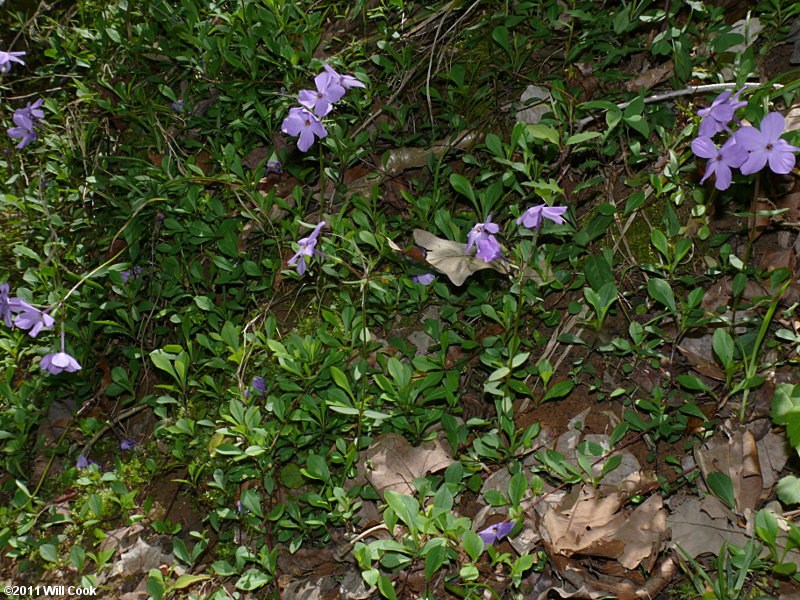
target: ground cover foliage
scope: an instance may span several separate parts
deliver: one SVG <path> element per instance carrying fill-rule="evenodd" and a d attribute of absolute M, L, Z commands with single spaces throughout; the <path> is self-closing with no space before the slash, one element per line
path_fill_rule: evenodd
<path fill-rule="evenodd" d="M 0 121 L 3 125 L 0 255 L 0 577 L 17 598 L 37 597 L 36 585 L 83 585 L 105 598 L 303 598 L 792 598 L 800 591 L 800 530 L 793 523 L 800 497 L 800 323 L 797 316 L 800 189 L 794 162 L 800 139 L 800 9 L 795 2 L 671 1 L 335 2 L 79 0 L 73 3 L 6 3 L 0 16 Z"/>

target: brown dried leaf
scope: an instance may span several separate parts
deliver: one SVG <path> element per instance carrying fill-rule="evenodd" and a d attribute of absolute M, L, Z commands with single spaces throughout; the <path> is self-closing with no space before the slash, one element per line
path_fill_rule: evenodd
<path fill-rule="evenodd" d="M 673 507 L 671 513 L 667 518 L 667 524 L 672 532 L 671 542 L 674 547 L 679 546 L 692 558 L 705 553 L 717 554 L 725 542 L 743 547 L 750 539 L 745 530 L 734 524 L 735 517 L 716 496 L 707 495 L 701 499 L 690 497 L 678 505 Z"/>
<path fill-rule="evenodd" d="M 661 549 L 661 541 L 666 529 L 666 516 L 660 496 L 654 496 L 627 515 L 621 510 L 622 494 L 614 493 L 600 498 L 598 491 L 585 485 L 574 504 L 568 497 L 560 508 L 549 506 L 543 516 L 540 531 L 543 540 L 551 553 L 568 557 L 576 554 L 616 559 L 627 569 L 634 569 L 647 558 L 651 558 L 650 567 Z"/>
<path fill-rule="evenodd" d="M 641 89 L 649 90 L 670 77 L 674 72 L 674 64 L 672 60 L 653 68 L 626 83 L 626 90 L 635 92 Z"/>
<path fill-rule="evenodd" d="M 720 472 L 728 475 L 732 480 L 737 511 L 742 514 L 746 508 L 754 510 L 760 499 L 763 487 L 763 481 L 756 444 L 752 432 L 746 430 L 742 432 L 738 432 L 730 439 L 723 443 L 711 441 L 702 448 L 696 449 L 694 453 L 697 464 L 706 479 L 711 472 Z"/>
<path fill-rule="evenodd" d="M 472 255 L 465 254 L 466 244 L 455 242 L 441 238 L 421 229 L 414 229 L 414 236 L 415 242 L 427 250 L 426 260 L 430 265 L 446 274 L 453 284 L 458 286 L 462 285 L 468 277 L 479 270 L 492 269 L 504 274 L 508 274 L 509 270 L 499 259 L 488 263 Z"/>
<path fill-rule="evenodd" d="M 403 494 L 412 495 L 416 493 L 412 483 L 414 478 L 423 477 L 429 473 L 440 471 L 450 465 L 453 461 L 438 440 L 428 441 L 417 447 L 412 447 L 404 437 L 395 433 L 387 433 L 377 437 L 363 455 L 363 461 L 359 466 L 359 470 L 382 497 L 387 489 Z"/>

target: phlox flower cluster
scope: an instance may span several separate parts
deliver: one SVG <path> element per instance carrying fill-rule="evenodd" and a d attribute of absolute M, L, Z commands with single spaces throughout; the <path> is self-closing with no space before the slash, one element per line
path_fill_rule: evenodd
<path fill-rule="evenodd" d="M 301 106 L 290 109 L 289 114 L 284 120 L 281 127 L 283 132 L 294 136 L 299 135 L 297 146 L 302 152 L 306 152 L 313 144 L 316 138 L 322 139 L 327 136 L 327 131 L 319 119 L 330 113 L 333 108 L 333 104 L 343 97 L 347 89 L 358 87 L 365 88 L 364 84 L 354 77 L 349 75 L 341 75 L 328 65 L 324 65 L 324 71 L 314 78 L 316 90 L 301 90 L 298 96 L 298 101 Z"/>
<path fill-rule="evenodd" d="M 13 119 L 15 126 L 8 129 L 8 136 L 13 139 L 18 139 L 21 141 L 15 146 L 19 149 L 23 148 L 37 138 L 36 127 L 44 122 L 44 113 L 40 108 L 44 101 L 40 99 L 32 103 L 29 103 L 23 108 L 18 109 L 14 112 Z"/>
<path fill-rule="evenodd" d="M 785 119 L 780 113 L 771 112 L 764 116 L 759 127 L 747 126 L 740 127 L 719 148 L 712 139 L 716 134 L 724 131 L 731 132 L 729 124 L 732 120 L 741 126 L 741 122 L 735 116 L 735 111 L 747 104 L 737 99 L 740 92 L 734 93 L 727 91 L 719 95 L 713 102 L 711 106 L 698 111 L 699 116 L 703 117 L 699 127 L 699 136 L 692 141 L 691 147 L 694 154 L 708 160 L 702 183 L 713 174 L 715 178 L 715 187 L 719 190 L 725 190 L 730 187 L 732 180 L 732 169 L 738 169 L 745 175 L 756 173 L 768 165 L 771 171 L 778 174 L 789 174 L 794 167 L 796 159 L 794 155 L 800 148 L 791 145 L 780 137 L 785 129 Z"/>
<path fill-rule="evenodd" d="M 500 227 L 491 221 L 491 213 L 485 222 L 476 224 L 468 234 L 468 242 L 464 253 L 468 255 L 473 246 L 477 247 L 476 257 L 481 259 L 488 263 L 502 257 L 502 249 L 494 234 L 498 233 Z M 516 221 L 517 223 L 538 231 L 545 217 L 559 224 L 564 223 L 563 214 L 567 211 L 567 207 L 553 207 L 546 204 L 540 204 L 527 209 Z"/>
<path fill-rule="evenodd" d="M 2 283 L 0 287 L 0 320 L 9 328 L 17 328 L 27 331 L 30 337 L 35 338 L 44 329 L 51 329 L 56 321 L 47 311 L 43 311 L 31 305 L 19 297 L 9 297 L 10 287 L 8 283 Z M 62 331 L 61 340 L 61 348 L 60 352 L 48 354 L 41 359 L 40 367 L 52 374 L 58 374 L 63 371 L 70 372 L 79 371 L 81 367 L 77 360 L 65 351 L 64 336 Z"/>

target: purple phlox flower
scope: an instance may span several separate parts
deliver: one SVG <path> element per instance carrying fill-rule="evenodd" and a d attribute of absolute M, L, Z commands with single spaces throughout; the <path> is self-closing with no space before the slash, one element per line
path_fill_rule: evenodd
<path fill-rule="evenodd" d="M 16 111 L 15 114 L 22 114 L 35 123 L 36 120 L 44 120 L 44 112 L 40 108 L 43 104 L 43 100 L 41 98 L 32 103 L 27 103 L 25 107 Z"/>
<path fill-rule="evenodd" d="M 266 164 L 265 176 L 271 174 L 275 174 L 279 175 L 282 174 L 282 169 L 280 161 L 274 160 L 269 160 Z"/>
<path fill-rule="evenodd" d="M 13 327 L 13 318 L 12 314 L 13 310 L 12 305 L 8 296 L 10 289 L 9 283 L 0 284 L 0 320 L 4 321 L 7 327 Z"/>
<path fill-rule="evenodd" d="M 564 220 L 561 216 L 567 211 L 567 207 L 552 207 L 546 204 L 541 204 L 528 209 L 516 220 L 517 224 L 522 224 L 526 227 L 532 229 L 539 229 L 544 218 L 551 220 L 558 224 L 563 224 Z"/>
<path fill-rule="evenodd" d="M 9 301 L 10 303 L 14 302 L 11 307 L 13 311 L 21 313 L 15 317 L 14 325 L 24 330 L 29 330 L 28 333 L 34 339 L 43 328 L 48 329 L 52 328 L 54 323 L 54 318 L 45 312 L 32 306 L 23 300 L 16 298 Z"/>
<path fill-rule="evenodd" d="M 490 526 L 477 533 L 487 545 L 490 545 L 505 538 L 510 533 L 516 524 L 511 521 L 504 521 Z"/>
<path fill-rule="evenodd" d="M 300 248 L 296 254 L 286 263 L 291 266 L 297 265 L 297 271 L 299 275 L 303 275 L 306 269 L 306 265 L 305 256 L 311 257 L 315 254 L 323 255 L 315 249 L 320 230 L 327 222 L 321 221 L 315 228 L 309 236 L 298 241 Z"/>
<path fill-rule="evenodd" d="M 331 67 L 325 63 L 324 68 L 332 77 L 334 81 L 345 89 L 349 89 L 355 87 L 365 88 L 365 84 L 354 77 L 349 75 L 341 75 Z"/>
<path fill-rule="evenodd" d="M 266 392 L 266 383 L 264 378 L 260 376 L 254 376 L 251 384 L 253 388 L 263 396 Z"/>
<path fill-rule="evenodd" d="M 715 174 L 715 187 L 720 190 L 726 190 L 731 185 L 732 177 L 731 168 L 740 168 L 748 156 L 747 152 L 741 145 L 737 144 L 737 136 L 732 136 L 719 150 L 709 137 L 701 136 L 692 141 L 691 147 L 694 154 L 702 158 L 707 158 L 706 171 L 700 183 L 705 182 L 711 174 Z"/>
<path fill-rule="evenodd" d="M 16 147 L 21 150 L 29 143 L 38 137 L 33 127 L 34 121 L 21 112 L 22 109 L 14 112 L 13 119 L 16 126 L 8 129 L 8 136 L 13 139 L 21 139 L 20 143 Z"/>
<path fill-rule="evenodd" d="M 26 63 L 18 57 L 23 56 L 27 53 L 23 51 L 17 52 L 10 52 L 0 51 L 0 73 L 8 73 L 11 68 L 11 62 L 16 62 L 23 65 Z"/>
<path fill-rule="evenodd" d="M 130 270 L 124 270 L 119 272 L 124 284 L 126 284 L 138 278 L 139 275 L 143 269 L 143 267 L 135 266 Z"/>
<path fill-rule="evenodd" d="M 426 286 L 430 285 L 435 279 L 435 275 L 431 273 L 423 273 L 425 274 L 415 275 L 410 278 L 412 282 Z"/>
<path fill-rule="evenodd" d="M 746 106 L 747 102 L 737 100 L 741 90 L 734 94 L 730 91 L 726 91 L 722 93 L 713 101 L 711 106 L 698 110 L 698 115 L 703 118 L 699 127 L 699 135 L 707 137 L 712 137 L 717 133 L 722 131 L 729 130 L 728 124 L 734 117 L 734 112 L 739 108 Z"/>
<path fill-rule="evenodd" d="M 60 352 L 49 354 L 43 357 L 40 364 L 41 368 L 48 371 L 54 375 L 61 373 L 62 371 L 73 372 L 80 370 L 81 366 L 74 357 L 63 351 Z"/>
<path fill-rule="evenodd" d="M 298 99 L 299 103 L 309 109 L 313 109 L 314 113 L 319 117 L 327 115 L 332 109 L 332 104 L 338 101 L 345 94 L 345 88 L 337 82 L 336 78 L 330 72 L 324 72 L 317 75 L 315 78 L 316 91 L 310 90 L 303 90 L 299 92 Z"/>
<path fill-rule="evenodd" d="M 248 514 L 250 511 L 247 509 L 243 509 L 243 506 L 240 500 L 237 500 L 236 504 L 237 512 L 243 515 Z"/>
<path fill-rule="evenodd" d="M 184 104 L 183 100 L 178 100 L 175 102 L 170 104 L 170 106 L 174 112 L 178 114 L 182 113 L 184 105 Z"/>
<path fill-rule="evenodd" d="M 477 245 L 476 257 L 482 259 L 488 263 L 502 256 L 502 249 L 493 234 L 499 232 L 499 226 L 491 222 L 491 213 L 487 218 L 485 222 L 476 224 L 468 234 L 468 243 L 464 254 L 468 254 L 473 245 Z"/>
<path fill-rule="evenodd" d="M 84 469 L 91 465 L 97 466 L 99 470 L 100 467 L 95 461 L 88 459 L 82 454 L 80 454 L 76 462 L 76 467 L 79 469 Z"/>
<path fill-rule="evenodd" d="M 125 439 L 119 444 L 119 448 L 124 451 L 127 451 L 139 445 L 135 440 L 131 439 Z"/>
<path fill-rule="evenodd" d="M 298 147 L 302 152 L 306 152 L 313 144 L 316 136 L 321 139 L 327 136 L 327 132 L 322 124 L 316 116 L 307 109 L 303 107 L 297 107 L 290 109 L 289 114 L 284 120 L 281 127 L 282 131 L 290 135 L 299 135 L 298 143 Z"/>
<path fill-rule="evenodd" d="M 793 170 L 796 160 L 794 153 L 800 151 L 800 148 L 791 145 L 780 137 L 785 127 L 785 119 L 780 113 L 770 112 L 762 120 L 760 129 L 750 126 L 739 129 L 734 135 L 737 144 L 742 147 L 750 153 L 746 160 L 740 167 L 743 174 L 751 174 L 759 171 L 768 163 L 771 170 L 778 174 L 788 174 Z"/>

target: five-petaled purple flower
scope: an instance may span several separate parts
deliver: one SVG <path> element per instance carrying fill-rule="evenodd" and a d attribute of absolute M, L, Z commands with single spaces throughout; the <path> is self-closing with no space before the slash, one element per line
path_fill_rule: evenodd
<path fill-rule="evenodd" d="M 11 328 L 13 325 L 13 321 L 12 312 L 17 299 L 9 299 L 9 295 L 10 287 L 8 283 L 0 284 L 0 320 L 4 321 L 7 327 Z"/>
<path fill-rule="evenodd" d="M 139 445 L 135 440 L 129 439 L 125 439 L 119 444 L 119 448 L 124 451 L 127 451 Z"/>
<path fill-rule="evenodd" d="M 315 78 L 316 91 L 310 90 L 301 90 L 298 96 L 298 100 L 301 105 L 313 111 L 318 117 L 322 117 L 328 114 L 332 109 L 332 104 L 338 101 L 345 93 L 345 89 L 330 72 L 324 72 L 317 75 Z"/>
<path fill-rule="evenodd" d="M 61 352 L 49 354 L 42 358 L 40 364 L 41 368 L 48 371 L 54 375 L 61 373 L 62 371 L 73 372 L 80 370 L 81 366 L 76 359 L 67 353 L 62 348 Z"/>
<path fill-rule="evenodd" d="M 23 65 L 26 64 L 18 57 L 23 56 L 27 53 L 23 51 L 15 52 L 10 52 L 0 51 L 0 73 L 8 73 L 11 68 L 11 62 L 16 62 Z"/>
<path fill-rule="evenodd" d="M 425 274 L 415 275 L 410 278 L 412 282 L 420 284 L 424 286 L 429 286 L 434 280 L 436 276 L 431 273 L 423 273 Z"/>
<path fill-rule="evenodd" d="M 491 222 L 491 213 L 487 218 L 485 222 L 476 224 L 468 234 L 468 243 L 464 254 L 468 254 L 473 245 L 477 245 L 476 257 L 481 259 L 488 263 L 502 256 L 502 249 L 493 234 L 499 232 L 499 226 Z"/>
<path fill-rule="evenodd" d="M 528 209 L 516 220 L 517 224 L 522 224 L 526 227 L 532 229 L 539 229 L 544 218 L 551 220 L 558 224 L 563 224 L 564 220 L 561 216 L 567 211 L 567 207 L 552 207 L 546 204 L 541 204 Z"/>
<path fill-rule="evenodd" d="M 138 278 L 143 268 L 139 266 L 135 266 L 130 270 L 124 270 L 119 272 L 120 275 L 123 281 L 123 283 L 127 284 L 132 281 Z"/>
<path fill-rule="evenodd" d="M 35 120 L 42 120 L 44 117 L 44 113 L 41 107 L 43 103 L 43 99 L 41 98 L 32 103 L 27 103 L 25 107 L 14 112 L 23 115 L 35 122 Z"/>
<path fill-rule="evenodd" d="M 730 138 L 719 150 L 710 137 L 702 136 L 698 137 L 692 141 L 691 148 L 695 155 L 708 159 L 705 174 L 699 183 L 704 183 L 711 175 L 715 174 L 715 187 L 719 190 L 726 190 L 731 185 L 732 177 L 731 168 L 740 168 L 747 159 L 749 155 L 743 146 L 737 144 L 738 134 Z"/>
<path fill-rule="evenodd" d="M 780 113 L 770 112 L 762 120 L 760 129 L 750 126 L 739 129 L 734 135 L 736 143 L 751 153 L 740 167 L 742 173 L 746 175 L 754 173 L 760 170 L 768 163 L 771 170 L 778 174 L 789 174 L 794 167 L 796 159 L 793 152 L 800 152 L 800 148 L 791 145 L 780 137 L 785 127 L 785 119 Z"/>
<path fill-rule="evenodd" d="M 327 131 L 317 117 L 307 109 L 303 107 L 297 107 L 290 109 L 289 114 L 284 120 L 281 127 L 283 132 L 294 136 L 299 134 L 298 147 L 302 152 L 306 152 L 313 144 L 316 136 L 321 139 L 327 136 Z"/>
<path fill-rule="evenodd" d="M 332 77 L 334 82 L 341 86 L 345 89 L 349 89 L 355 87 L 366 88 L 365 84 L 354 77 L 349 75 L 341 75 L 331 67 L 325 63 L 324 68 Z"/>
<path fill-rule="evenodd" d="M 80 454 L 76 462 L 76 467 L 79 469 L 86 469 L 89 465 L 93 465 L 100 468 L 98 464 L 94 461 L 86 458 L 83 454 Z"/>
<path fill-rule="evenodd" d="M 43 357 L 40 363 L 40 367 L 54 375 L 61 373 L 62 371 L 73 372 L 80 370 L 81 366 L 75 358 L 68 354 L 65 350 L 64 334 L 62 330 L 61 339 L 61 351 L 57 353 L 49 354 Z"/>
<path fill-rule="evenodd" d="M 26 302 L 20 299 L 15 299 L 16 303 L 12 306 L 12 310 L 21 313 L 14 319 L 14 325 L 24 330 L 29 330 L 28 333 L 34 339 L 43 328 L 48 329 L 52 328 L 54 323 L 54 318 L 45 312 L 32 306 Z"/>
<path fill-rule="evenodd" d="M 505 521 L 490 526 L 477 533 L 487 545 L 490 545 L 505 538 L 510 533 L 516 524 L 511 521 Z"/>
<path fill-rule="evenodd" d="M 253 388 L 263 396 L 266 394 L 266 383 L 264 378 L 260 376 L 254 376 L 251 384 Z"/>
<path fill-rule="evenodd" d="M 698 115 L 703 118 L 699 127 L 699 136 L 712 137 L 717 133 L 722 131 L 729 130 L 728 124 L 734 117 L 734 112 L 739 108 L 746 106 L 747 102 L 737 100 L 741 90 L 734 94 L 730 91 L 726 91 L 722 93 L 713 101 L 711 106 L 698 110 Z"/>
<path fill-rule="evenodd" d="M 28 144 L 36 139 L 37 135 L 34 129 L 34 121 L 30 118 L 21 112 L 24 108 L 15 112 L 13 116 L 15 127 L 9 128 L 7 132 L 9 137 L 13 139 L 20 139 L 20 143 L 16 147 L 21 150 Z"/>
<path fill-rule="evenodd" d="M 311 257 L 315 254 L 324 255 L 315 249 L 319 233 L 321 229 L 327 222 L 321 221 L 315 228 L 309 236 L 298 241 L 300 248 L 296 254 L 286 263 L 291 266 L 297 265 L 297 271 L 299 275 L 303 275 L 306 269 L 306 265 L 305 256 Z"/>

